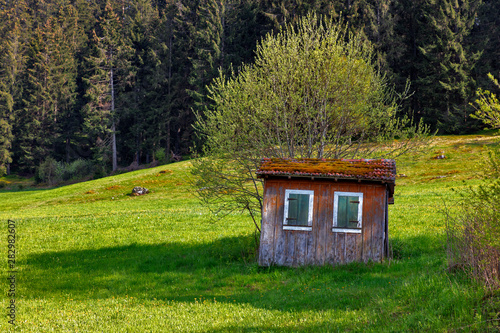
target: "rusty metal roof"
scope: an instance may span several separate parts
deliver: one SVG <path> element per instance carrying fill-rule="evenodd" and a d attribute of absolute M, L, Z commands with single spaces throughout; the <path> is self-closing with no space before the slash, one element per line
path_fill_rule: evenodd
<path fill-rule="evenodd" d="M 394 160 L 386 159 L 302 159 L 280 158 L 263 158 L 259 168 L 256 173 L 259 177 L 272 176 L 305 177 L 328 178 L 339 179 L 364 180 L 388 182 L 394 183 L 396 176 L 396 164 Z"/>

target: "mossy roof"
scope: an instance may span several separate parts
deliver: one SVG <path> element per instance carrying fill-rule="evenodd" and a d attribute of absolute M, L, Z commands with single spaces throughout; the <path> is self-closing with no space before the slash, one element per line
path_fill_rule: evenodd
<path fill-rule="evenodd" d="M 396 164 L 394 160 L 386 159 L 302 159 L 280 158 L 263 158 L 259 168 L 256 173 L 259 177 L 272 176 L 299 177 L 308 177 L 325 178 L 378 181 L 395 183 L 396 173 Z"/>

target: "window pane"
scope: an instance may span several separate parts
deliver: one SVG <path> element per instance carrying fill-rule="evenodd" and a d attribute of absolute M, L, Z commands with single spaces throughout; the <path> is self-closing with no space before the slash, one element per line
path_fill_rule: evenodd
<path fill-rule="evenodd" d="M 347 227 L 348 216 L 347 197 L 343 196 L 339 196 L 338 199 L 338 208 L 337 223 L 337 227 L 339 227 L 343 228 Z"/>
<path fill-rule="evenodd" d="M 288 199 L 288 210 L 287 223 L 288 225 L 303 226 L 308 226 L 309 201 L 309 194 L 302 194 L 290 193 Z"/>

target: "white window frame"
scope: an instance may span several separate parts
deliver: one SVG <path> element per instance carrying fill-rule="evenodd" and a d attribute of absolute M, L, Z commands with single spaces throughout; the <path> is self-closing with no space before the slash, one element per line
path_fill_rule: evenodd
<path fill-rule="evenodd" d="M 283 230 L 295 230 L 308 231 L 312 231 L 313 208 L 314 198 L 314 190 L 296 190 L 286 189 L 285 192 L 284 216 L 283 219 Z M 305 194 L 309 195 L 308 224 L 307 226 L 292 226 L 288 225 L 287 216 L 288 218 L 289 200 L 289 194 Z"/>
<path fill-rule="evenodd" d="M 333 225 L 332 232 L 351 233 L 362 233 L 362 222 L 363 200 L 363 193 L 353 192 L 334 192 L 334 202 L 333 221 Z M 354 196 L 359 198 L 358 213 L 358 228 L 337 228 L 338 208 L 338 204 L 339 196 Z"/>

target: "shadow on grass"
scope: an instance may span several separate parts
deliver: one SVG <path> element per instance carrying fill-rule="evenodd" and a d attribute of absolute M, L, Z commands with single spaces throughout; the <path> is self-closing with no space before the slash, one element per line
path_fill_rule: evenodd
<path fill-rule="evenodd" d="M 166 272 L 189 273 L 202 269 L 208 269 L 221 264 L 243 262 L 249 257 L 248 246 L 252 239 L 248 237 L 233 237 L 223 239 L 207 244 L 188 245 L 182 242 L 157 244 L 152 245 L 146 244 L 131 244 L 126 246 L 106 247 L 94 249 L 71 251 L 46 252 L 42 254 L 29 255 L 26 262 L 31 269 L 45 271 L 50 277 L 52 272 L 58 271 L 58 276 L 62 271 L 69 274 L 76 273 L 87 274 L 99 276 L 118 272 L 125 273 L 148 273 L 161 274 Z"/>
<path fill-rule="evenodd" d="M 20 187 L 16 185 L 12 186 L 0 187 L 0 193 L 9 193 L 30 192 L 39 192 L 52 190 L 57 187 L 42 187 L 26 186 L 22 186 Z"/>
<path fill-rule="evenodd" d="M 389 242 L 389 246 L 392 258 L 397 260 L 404 259 L 417 258 L 423 255 L 431 255 L 437 252 L 444 251 L 445 245 L 445 239 L 441 239 L 438 237 L 430 237 L 426 235 L 418 235 L 412 237 L 406 238 L 392 237 Z"/>
<path fill-rule="evenodd" d="M 23 283 L 27 293 L 38 296 L 51 296 L 62 292 L 85 296 L 114 296 L 138 294 L 143 293 L 148 294 L 153 286 L 152 298 L 171 298 L 176 287 L 183 286 L 199 287 L 200 283 L 195 281 L 198 277 L 204 277 L 203 272 L 211 272 L 211 274 L 226 275 L 238 274 L 247 266 L 246 262 L 253 262 L 254 255 L 248 251 L 256 246 L 253 236 L 223 238 L 211 243 L 188 244 L 183 242 L 156 244 L 132 244 L 125 246 L 108 247 L 71 251 L 61 251 L 27 255 L 26 259 L 19 261 L 20 265 L 26 265 L 26 279 Z"/>
<path fill-rule="evenodd" d="M 330 266 L 294 268 L 279 267 L 261 268 L 255 263 L 254 254 L 247 250 L 254 248 L 255 242 L 253 235 L 221 238 L 211 243 L 188 244 L 180 242 L 149 245 L 142 244 L 75 251 L 47 252 L 42 254 L 30 255 L 19 265 L 26 267 L 21 284 L 23 296 L 30 298 L 57 297 L 70 297 L 74 299 L 129 297 L 150 301 L 154 299 L 193 303 L 207 301 L 212 302 L 247 303 L 255 307 L 285 311 L 334 308 L 355 310 L 366 306 L 372 299 L 373 295 L 397 282 L 391 272 L 400 274 L 416 269 L 404 264 L 398 268 L 384 264 L 367 264 L 355 263 L 334 268 Z"/>

